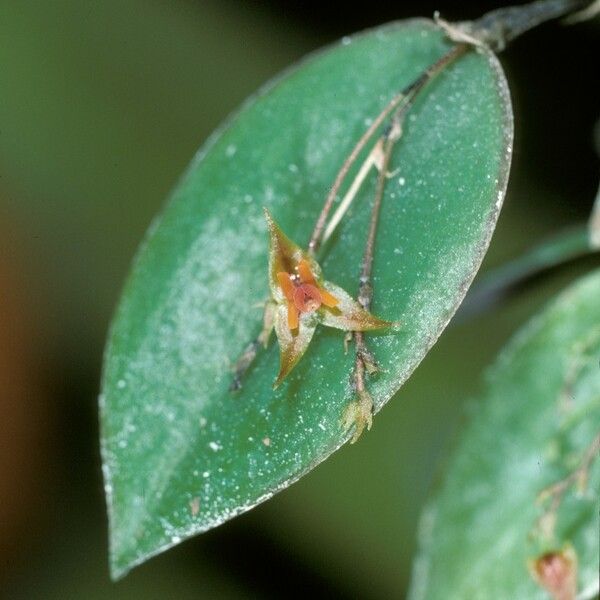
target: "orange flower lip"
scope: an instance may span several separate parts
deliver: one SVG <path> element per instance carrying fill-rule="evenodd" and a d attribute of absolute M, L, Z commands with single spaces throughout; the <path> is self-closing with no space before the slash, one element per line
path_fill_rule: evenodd
<path fill-rule="evenodd" d="M 278 283 L 288 303 L 288 328 L 291 330 L 297 329 L 299 322 L 299 314 L 313 312 L 319 309 L 323 305 L 333 308 L 339 303 L 338 299 L 320 287 L 313 275 L 307 260 L 301 258 L 297 267 L 298 275 L 285 272 L 278 272 L 277 277 Z"/>
<path fill-rule="evenodd" d="M 297 309 L 301 312 L 311 312 L 318 309 L 322 303 L 322 297 L 318 289 L 313 285 L 305 283 L 302 283 L 295 289 L 293 301 Z"/>

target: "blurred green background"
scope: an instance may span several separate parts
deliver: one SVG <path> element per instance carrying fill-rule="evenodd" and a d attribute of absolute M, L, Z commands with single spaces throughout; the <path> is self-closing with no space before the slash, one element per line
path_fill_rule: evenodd
<path fill-rule="evenodd" d="M 345 34 L 391 20 L 441 12 L 446 19 L 471 19 L 500 4 L 491 2 L 410 2 L 351 7 L 311 5 L 301 1 L 181 0 L 0 0 L 0 424 L 0 594 L 8 598 L 259 598 L 319 594 L 335 598 L 403 598 L 409 578 L 419 511 L 460 426 L 462 404 L 477 390 L 479 374 L 514 330 L 557 290 L 591 265 L 591 260 L 572 265 L 540 281 L 493 313 L 449 328 L 409 382 L 376 420 L 373 431 L 264 505 L 141 566 L 116 585 L 108 580 L 106 526 L 97 436 L 96 403 L 104 337 L 131 259 L 148 225 L 190 159 L 212 130 L 263 82 L 310 51 Z M 499 265 L 557 229 L 586 219 L 597 185 L 598 166 L 593 147 L 593 129 L 600 103 L 589 68 L 598 26 L 590 23 L 570 28 L 550 24 L 516 42 L 502 57 L 512 90 L 516 119 L 516 141 L 513 171 L 506 205 L 484 269 Z"/>

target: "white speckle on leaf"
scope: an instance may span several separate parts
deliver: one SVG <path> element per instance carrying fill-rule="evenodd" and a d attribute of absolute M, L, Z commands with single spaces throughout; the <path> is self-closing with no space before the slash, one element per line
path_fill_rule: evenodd
<path fill-rule="evenodd" d="M 199 512 L 200 510 L 200 499 L 199 497 L 195 497 L 190 500 L 189 505 L 191 514 L 195 517 Z"/>

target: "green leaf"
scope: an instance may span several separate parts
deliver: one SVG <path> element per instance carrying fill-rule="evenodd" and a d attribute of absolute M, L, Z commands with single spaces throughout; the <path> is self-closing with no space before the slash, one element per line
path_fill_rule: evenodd
<path fill-rule="evenodd" d="M 597 456 L 600 431 L 600 377 L 598 371 L 600 346 L 600 271 L 596 271 L 567 290 L 522 330 L 501 354 L 487 376 L 483 395 L 471 408 L 470 420 L 451 461 L 441 488 L 425 510 L 420 523 L 420 551 L 414 566 L 410 599 L 517 598 L 548 598 L 529 573 L 528 562 L 548 552 L 563 552 L 571 548 L 577 556 L 579 589 L 587 599 L 598 593 L 598 514 L 600 482 L 600 461 Z M 539 494 L 553 484 L 567 480 L 593 453 L 585 489 L 579 489 L 576 480 L 566 486 L 557 511 L 551 511 L 552 497 Z"/>
<path fill-rule="evenodd" d="M 313 56 L 266 87 L 220 130 L 197 156 L 140 249 L 114 320 L 106 351 L 101 400 L 102 449 L 110 525 L 112 574 L 116 577 L 155 554 L 195 534 L 210 529 L 274 495 L 317 465 L 348 439 L 340 423 L 352 395 L 348 382 L 353 358 L 343 353 L 343 333 L 319 327 L 305 356 L 284 384 L 272 391 L 278 367 L 278 350 L 274 344 L 260 354 L 240 393 L 230 394 L 231 367 L 247 343 L 260 331 L 260 311 L 255 305 L 268 298 L 267 233 L 262 209 L 266 206 L 292 240 L 307 241 L 325 196 L 341 164 L 371 120 L 392 97 L 451 47 L 442 34 L 430 21 L 418 20 L 392 24 L 348 39 Z M 374 314 L 404 324 L 400 331 L 387 335 L 368 335 L 369 346 L 385 371 L 369 384 L 378 411 L 402 385 L 436 340 L 462 300 L 488 246 L 503 199 L 511 154 L 512 116 L 505 78 L 494 55 L 473 50 L 443 72 L 421 95 L 406 119 L 403 136 L 395 150 L 383 203 L 374 264 Z M 318 258 L 327 278 L 355 295 L 375 182 L 373 177 L 358 195 L 353 206 Z"/>

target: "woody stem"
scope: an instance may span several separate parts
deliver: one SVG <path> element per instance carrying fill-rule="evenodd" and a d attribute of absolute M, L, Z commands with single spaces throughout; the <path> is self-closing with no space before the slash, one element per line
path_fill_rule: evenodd
<path fill-rule="evenodd" d="M 377 181 L 365 250 L 362 262 L 359 284 L 358 302 L 364 310 L 369 311 L 373 294 L 371 279 L 375 242 L 380 213 L 391 156 L 395 144 L 402 134 L 401 120 L 406 112 L 398 109 L 389 128 L 383 135 L 383 156 Z M 368 350 L 365 341 L 363 332 L 354 332 L 356 347 L 356 352 L 353 382 L 357 393 L 363 401 L 367 398 L 369 403 L 369 410 L 372 410 L 370 397 L 366 391 L 365 372 L 372 372 L 377 369 L 375 361 Z"/>
<path fill-rule="evenodd" d="M 503 50 L 506 45 L 524 33 L 550 20 L 558 18 L 583 10 L 592 4 L 592 0 L 538 0 L 527 4 L 515 6 L 503 7 L 489 12 L 473 22 L 465 24 L 477 40 L 485 44 L 496 52 Z"/>
<path fill-rule="evenodd" d="M 365 249 L 362 261 L 359 288 L 358 301 L 365 310 L 369 310 L 372 298 L 372 292 L 371 277 L 374 253 L 375 242 L 381 207 L 386 181 L 388 177 L 388 169 L 393 148 L 396 142 L 400 138 L 401 132 L 400 116 L 396 115 L 389 130 L 385 135 L 383 147 L 383 158 L 377 181 L 375 195 L 372 208 L 368 233 Z"/>

